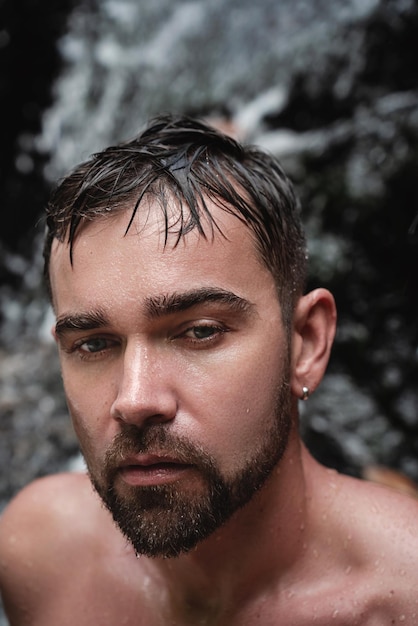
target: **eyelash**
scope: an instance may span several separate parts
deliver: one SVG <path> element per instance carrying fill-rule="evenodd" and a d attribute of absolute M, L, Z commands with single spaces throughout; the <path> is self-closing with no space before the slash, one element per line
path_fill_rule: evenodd
<path fill-rule="evenodd" d="M 222 335 L 230 331 L 227 327 L 209 323 L 200 323 L 188 327 L 184 330 L 172 337 L 172 340 L 178 340 L 183 339 L 188 343 L 202 348 L 220 341 Z M 81 339 L 64 351 L 70 354 L 76 354 L 82 360 L 92 360 L 100 357 L 110 348 L 118 345 L 117 341 L 104 337 L 93 337 L 85 339 Z M 195 331 L 199 329 L 213 331 L 211 335 L 199 338 L 188 336 L 186 334 Z M 90 351 L 82 347 L 97 342 L 102 342 L 104 347 L 95 351 Z"/>
<path fill-rule="evenodd" d="M 104 337 L 92 337 L 87 339 L 83 339 L 78 341 L 67 349 L 65 351 L 69 354 L 75 354 L 82 360 L 90 360 L 98 358 L 102 355 L 108 350 L 110 346 L 116 346 L 119 344 L 117 342 L 111 339 Z M 84 349 L 82 347 L 95 342 L 101 342 L 105 345 L 103 348 L 96 351 L 91 351 Z"/>
<path fill-rule="evenodd" d="M 213 343 L 220 340 L 221 336 L 229 331 L 229 329 L 223 326 L 219 326 L 215 324 L 206 323 L 201 323 L 189 327 L 184 331 L 174 337 L 174 339 L 185 338 L 189 342 L 195 345 L 205 346 L 210 343 Z M 200 338 L 186 337 L 187 333 L 194 331 L 196 332 L 197 329 L 205 329 L 213 331 L 213 334 L 207 337 Z"/>

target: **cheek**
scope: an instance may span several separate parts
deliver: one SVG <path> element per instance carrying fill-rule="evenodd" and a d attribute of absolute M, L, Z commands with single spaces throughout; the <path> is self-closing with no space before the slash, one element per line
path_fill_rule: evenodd
<path fill-rule="evenodd" d="M 98 435 L 97 420 L 92 414 L 88 407 L 78 399 L 75 401 L 71 395 L 67 393 L 67 402 L 74 429 L 83 453 L 86 458 L 90 458 L 94 453 L 94 448 L 98 446 L 97 437 Z"/>
<path fill-rule="evenodd" d="M 213 456 L 218 458 L 225 470 L 241 464 L 246 458 L 251 457 L 252 453 L 276 419 L 278 395 L 281 386 L 288 383 L 286 363 L 286 354 L 279 350 L 273 351 L 269 350 L 254 353 L 250 351 L 243 355 L 221 360 L 217 367 L 202 374 L 198 383 L 190 387 L 189 400 L 192 414 L 198 417 L 194 426 L 200 430 L 195 435 Z M 188 380 L 193 380 L 192 374 Z"/>
<path fill-rule="evenodd" d="M 63 382 L 67 403 L 73 426 L 83 452 L 86 457 L 95 455 L 94 450 L 100 450 L 106 447 L 108 439 L 111 435 L 108 431 L 112 423 L 109 417 L 111 402 L 105 391 L 97 388 L 97 384 L 93 385 L 84 379 L 68 375 L 64 367 L 63 374 Z"/>

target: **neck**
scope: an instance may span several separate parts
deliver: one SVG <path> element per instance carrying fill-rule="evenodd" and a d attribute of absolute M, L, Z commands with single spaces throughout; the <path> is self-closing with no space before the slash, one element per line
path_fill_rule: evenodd
<path fill-rule="evenodd" d="M 302 458 L 306 454 L 295 432 L 291 437 L 283 459 L 262 488 L 244 508 L 240 510 L 222 527 L 190 552 L 175 559 L 159 559 L 154 562 L 164 580 L 164 585 L 170 589 L 175 611 L 183 615 L 181 623 L 188 624 L 185 613 L 190 616 L 190 623 L 200 623 L 196 612 L 206 616 L 213 614 L 214 624 L 221 614 L 249 602 L 250 597 L 260 596 L 273 582 L 286 577 L 298 561 L 305 542 L 302 535 L 307 532 L 309 502 Z M 210 618 L 202 623 L 211 624 Z"/>

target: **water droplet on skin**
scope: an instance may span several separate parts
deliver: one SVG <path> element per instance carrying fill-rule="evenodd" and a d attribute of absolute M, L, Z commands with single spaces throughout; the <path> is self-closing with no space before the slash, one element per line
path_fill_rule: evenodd
<path fill-rule="evenodd" d="M 405 615 L 401 615 L 399 618 L 400 623 L 401 622 L 405 621 L 406 618 Z"/>
<path fill-rule="evenodd" d="M 352 566 L 347 566 L 345 570 L 346 575 L 347 574 L 351 574 L 350 573 L 352 570 Z"/>
<path fill-rule="evenodd" d="M 339 612 L 339 610 L 337 609 L 333 612 L 332 617 L 334 619 L 338 616 Z"/>

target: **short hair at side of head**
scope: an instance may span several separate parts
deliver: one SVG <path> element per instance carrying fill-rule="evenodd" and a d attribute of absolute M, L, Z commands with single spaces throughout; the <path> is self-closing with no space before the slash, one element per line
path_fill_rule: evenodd
<path fill-rule="evenodd" d="M 153 118 L 143 132 L 133 139 L 97 153 L 62 180 L 52 193 L 47 209 L 47 228 L 44 247 L 44 270 L 48 288 L 50 293 L 49 266 L 53 239 L 68 243 L 71 261 L 74 241 L 83 224 L 131 207 L 126 232 L 146 197 L 158 202 L 164 214 L 166 244 L 169 232 L 176 232 L 175 245 L 191 230 L 196 228 L 203 237 L 221 230 L 207 204 L 207 198 L 224 210 L 233 214 L 250 229 L 261 260 L 271 272 L 276 283 L 285 322 L 289 323 L 296 300 L 303 292 L 306 276 L 306 242 L 300 219 L 299 205 L 292 185 L 278 161 L 269 154 L 253 146 L 245 146 L 204 123 L 187 116 L 164 115 Z M 173 222 L 173 203 L 178 211 Z"/>

